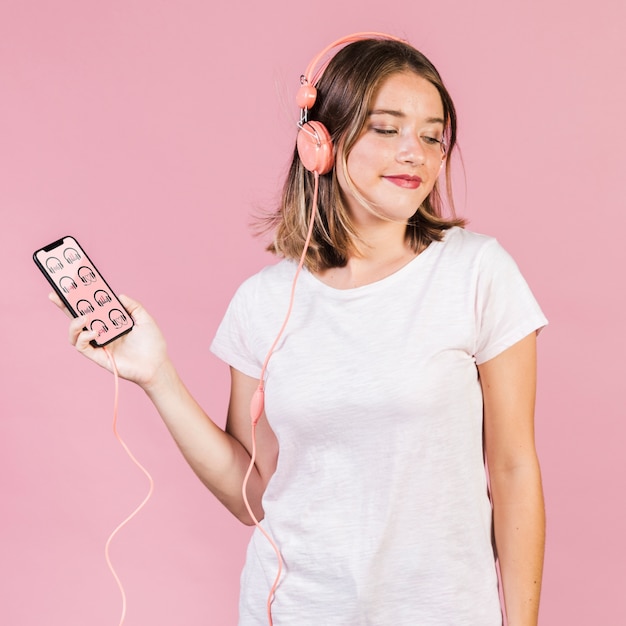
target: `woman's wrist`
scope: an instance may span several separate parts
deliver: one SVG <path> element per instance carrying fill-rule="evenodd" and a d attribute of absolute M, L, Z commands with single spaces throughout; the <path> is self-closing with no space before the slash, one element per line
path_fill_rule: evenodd
<path fill-rule="evenodd" d="M 140 383 L 140 386 L 149 397 L 153 399 L 161 394 L 179 382 L 178 374 L 173 364 L 169 358 L 165 358 L 161 364 L 157 367 L 151 377 L 144 382 Z"/>

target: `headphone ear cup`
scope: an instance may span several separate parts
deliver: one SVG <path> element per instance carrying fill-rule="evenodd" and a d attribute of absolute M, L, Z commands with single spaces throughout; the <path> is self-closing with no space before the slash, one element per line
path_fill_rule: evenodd
<path fill-rule="evenodd" d="M 304 123 L 297 137 L 297 148 L 300 159 L 306 169 L 312 172 L 316 172 L 320 175 L 328 173 L 332 168 L 334 164 L 334 160 L 332 140 L 328 131 L 322 123 L 317 121 L 311 121 Z"/>
<path fill-rule="evenodd" d="M 296 103 L 299 108 L 305 110 L 312 108 L 315 103 L 317 95 L 317 89 L 312 85 L 307 82 L 307 83 L 301 85 L 296 95 Z"/>

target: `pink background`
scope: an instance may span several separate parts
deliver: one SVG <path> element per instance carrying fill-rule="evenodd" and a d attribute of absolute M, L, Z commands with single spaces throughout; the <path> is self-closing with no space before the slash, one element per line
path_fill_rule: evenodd
<path fill-rule="evenodd" d="M 0 623 L 24 626 L 117 625 L 121 598 L 102 556 L 105 538 L 145 495 L 146 479 L 130 462 L 111 433 L 112 378 L 74 353 L 66 339 L 67 319 L 46 301 L 47 285 L 29 257 L 36 248 L 69 233 L 77 237 L 114 288 L 142 300 L 163 326 L 173 356 L 192 391 L 219 423 L 223 423 L 227 392 L 227 369 L 208 352 L 208 344 L 239 281 L 271 260 L 248 227 L 251 214 L 275 203 L 295 136 L 293 97 L 300 74 L 317 51 L 335 38 L 359 30 L 380 30 L 406 37 L 427 54 L 440 69 L 458 105 L 465 175 L 457 161 L 457 205 L 474 230 L 496 235 L 518 261 L 552 323 L 540 339 L 540 384 L 537 407 L 537 441 L 542 460 L 549 521 L 542 623 L 578 625 L 626 623 L 625 509 L 624 298 L 624 86 L 624 4 L 618 0 L 570 1 L 441 0 L 435 3 L 319 0 L 312 9 L 292 0 L 241 3 L 194 0 L 55 0 L 2 0 L 0 7 L 0 182 L 2 297 Z M 122 384 L 120 430 L 128 445 L 154 476 L 157 490 L 147 507 L 114 541 L 112 557 L 128 595 L 127 626 L 235 624 L 239 574 L 248 532 L 214 501 L 188 469 L 142 391 Z"/>

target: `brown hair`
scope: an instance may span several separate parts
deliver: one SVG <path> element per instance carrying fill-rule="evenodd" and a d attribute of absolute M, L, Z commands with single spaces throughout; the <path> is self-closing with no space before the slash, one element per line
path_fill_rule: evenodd
<path fill-rule="evenodd" d="M 441 98 L 444 112 L 444 139 L 446 147 L 446 190 L 452 216 L 447 219 L 443 217 L 443 204 L 437 182 L 429 195 L 408 222 L 405 237 L 414 251 L 420 251 L 432 241 L 441 241 L 443 231 L 454 226 L 462 226 L 466 223 L 454 215 L 449 164 L 456 142 L 457 119 L 453 102 L 437 70 L 423 54 L 404 42 L 384 39 L 364 39 L 345 46 L 332 58 L 317 84 L 317 99 L 309 114 L 309 120 L 318 120 L 327 127 L 335 147 L 340 145 L 344 169 L 347 173 L 347 159 L 366 122 L 370 102 L 381 83 L 392 74 L 410 70 L 436 86 Z M 353 227 L 333 168 L 328 174 L 320 176 L 318 210 L 305 264 L 312 271 L 344 266 L 350 256 L 357 252 L 356 244 L 358 237 Z M 314 175 L 305 169 L 295 150 L 283 189 L 280 207 L 264 221 L 266 228 L 275 230 L 274 242 L 267 249 L 286 258 L 299 259 L 305 242 L 313 201 Z"/>

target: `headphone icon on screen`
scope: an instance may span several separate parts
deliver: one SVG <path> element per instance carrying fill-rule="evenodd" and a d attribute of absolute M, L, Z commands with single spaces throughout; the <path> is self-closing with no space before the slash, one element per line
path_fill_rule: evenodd
<path fill-rule="evenodd" d="M 87 300 L 82 299 L 77 302 L 76 307 L 78 311 L 81 315 L 85 315 L 94 311 L 93 305 Z"/>
<path fill-rule="evenodd" d="M 128 319 L 126 315 L 122 311 L 118 309 L 112 309 L 109 313 L 109 318 L 115 327 L 120 327 L 125 325 L 128 323 Z"/>
<path fill-rule="evenodd" d="M 59 280 L 59 285 L 64 293 L 68 293 L 73 290 L 77 289 L 77 284 L 73 279 L 68 276 L 64 276 Z"/>
<path fill-rule="evenodd" d="M 94 294 L 94 298 L 96 302 L 99 306 L 103 306 L 111 301 L 111 297 L 106 291 L 102 290 L 97 290 Z"/>
<path fill-rule="evenodd" d="M 92 331 L 96 331 L 98 336 L 108 332 L 108 328 L 104 322 L 102 320 L 96 319 L 90 324 L 90 328 Z"/>
<path fill-rule="evenodd" d="M 81 255 L 73 248 L 69 248 L 65 249 L 63 254 L 66 261 L 70 264 L 81 259 Z"/>
<path fill-rule="evenodd" d="M 96 276 L 94 272 L 90 267 L 86 266 L 82 266 L 78 271 L 78 275 L 81 280 L 83 284 L 88 284 L 96 281 Z"/>
<path fill-rule="evenodd" d="M 53 274 L 57 271 L 62 269 L 63 265 L 57 257 L 51 256 L 46 260 L 45 264 L 49 272 Z"/>

